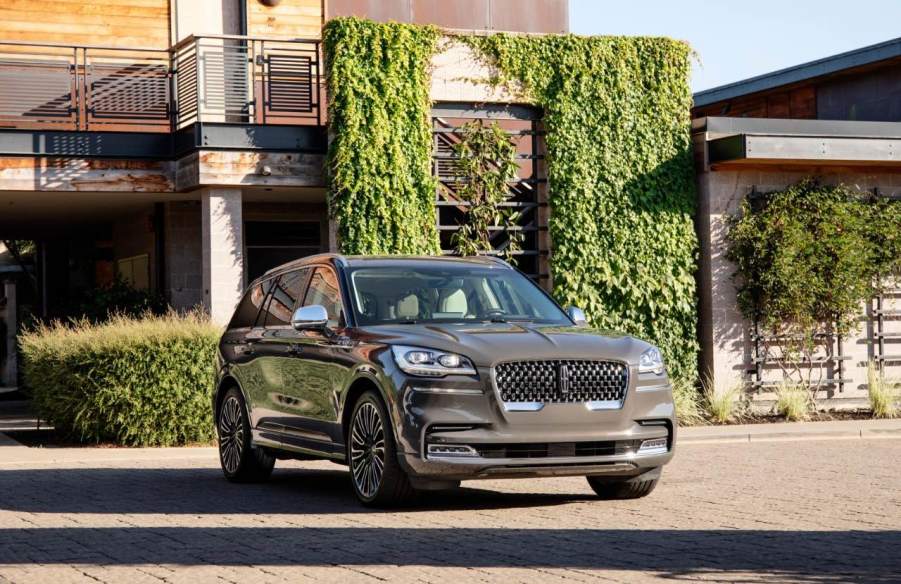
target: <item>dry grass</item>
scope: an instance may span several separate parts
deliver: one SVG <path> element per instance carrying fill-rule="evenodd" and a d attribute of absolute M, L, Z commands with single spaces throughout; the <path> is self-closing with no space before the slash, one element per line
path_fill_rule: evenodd
<path fill-rule="evenodd" d="M 701 397 L 699 392 L 694 384 L 686 381 L 677 381 L 673 383 L 673 395 L 676 411 L 677 419 L 680 426 L 691 426 L 701 424 L 704 420 L 701 410 Z"/>
<path fill-rule="evenodd" d="M 776 390 L 776 401 L 775 408 L 778 414 L 782 415 L 789 421 L 799 421 L 808 420 L 810 413 L 810 398 L 808 392 L 802 387 L 794 383 L 786 381 L 781 384 Z"/>
<path fill-rule="evenodd" d="M 869 400 L 873 417 L 878 418 L 893 418 L 897 417 L 899 413 L 896 401 L 899 397 L 896 383 L 886 380 L 874 362 L 870 361 L 868 365 L 867 377 L 868 379 L 868 392 Z"/>
<path fill-rule="evenodd" d="M 731 422 L 738 417 L 740 404 L 739 399 L 742 394 L 742 387 L 739 383 L 724 390 L 719 391 L 715 390 L 713 384 L 708 382 L 704 384 L 704 408 L 708 416 L 713 422 L 723 424 Z"/>

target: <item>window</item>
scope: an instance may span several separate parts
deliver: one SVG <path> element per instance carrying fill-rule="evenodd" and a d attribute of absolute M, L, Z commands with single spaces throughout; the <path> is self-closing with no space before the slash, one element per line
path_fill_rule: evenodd
<path fill-rule="evenodd" d="M 309 272 L 309 268 L 283 274 L 274 286 L 271 294 L 271 298 L 267 306 L 265 317 L 265 327 L 277 326 L 290 325 L 293 313 L 303 291 L 303 287 Z"/>
<path fill-rule="evenodd" d="M 321 225 L 319 221 L 246 221 L 244 225 L 244 234 L 247 256 L 247 277 L 253 279 L 278 266 L 297 259 L 322 252 Z"/>
<path fill-rule="evenodd" d="M 533 322 L 547 324 L 570 325 L 570 321 L 563 311 L 534 283 L 517 271 L 501 268 L 443 265 L 424 265 L 415 267 L 379 268 L 357 268 L 352 271 L 350 277 L 352 299 L 357 321 L 362 326 L 395 323 L 478 322 Z"/>
<path fill-rule="evenodd" d="M 237 328 L 250 328 L 254 326 L 261 307 L 267 295 L 271 280 L 258 283 L 246 292 L 234 314 L 228 328 L 232 329 Z"/>
<path fill-rule="evenodd" d="M 344 322 L 344 318 L 339 286 L 335 272 L 327 268 L 319 267 L 314 271 L 304 302 L 304 306 L 321 305 L 325 308 L 328 314 L 330 326 L 336 326 Z"/>
<path fill-rule="evenodd" d="M 136 290 L 149 290 L 150 286 L 150 280 L 149 257 L 146 253 L 142 255 L 119 259 L 116 263 L 116 268 L 118 276 Z"/>

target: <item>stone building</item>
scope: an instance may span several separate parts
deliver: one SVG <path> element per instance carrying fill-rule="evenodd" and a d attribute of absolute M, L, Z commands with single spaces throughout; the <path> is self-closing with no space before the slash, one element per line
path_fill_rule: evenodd
<path fill-rule="evenodd" d="M 697 223 L 702 252 L 699 278 L 702 370 L 710 373 L 719 391 L 741 382 L 754 388 L 753 397 L 762 407 L 771 403 L 773 386 L 782 379 L 782 367 L 761 349 L 765 341 L 739 311 L 733 278 L 734 266 L 724 258 L 725 217 L 736 212 L 742 199 L 752 193 L 767 193 L 812 176 L 824 183 L 841 183 L 884 197 L 901 197 L 901 38 L 698 93 L 693 111 L 693 137 L 698 171 L 699 207 Z M 859 329 L 851 335 L 825 337 L 818 359 L 804 365 L 822 385 L 818 396 L 831 405 L 856 406 L 866 403 L 866 368 L 870 360 L 883 368 L 889 377 L 901 374 L 901 289 L 874 298 L 860 309 Z"/>

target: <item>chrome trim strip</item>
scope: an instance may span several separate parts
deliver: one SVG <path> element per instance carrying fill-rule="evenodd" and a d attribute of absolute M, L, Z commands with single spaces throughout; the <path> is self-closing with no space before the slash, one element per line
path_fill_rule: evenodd
<path fill-rule="evenodd" d="M 669 390 L 672 386 L 668 383 L 662 384 L 643 386 L 636 386 L 635 389 L 636 392 L 643 392 L 658 391 Z"/>
<path fill-rule="evenodd" d="M 607 400 L 605 401 L 591 401 L 585 402 L 585 406 L 589 411 L 610 410 L 615 410 L 622 409 L 623 405 L 623 401 L 617 400 Z"/>
<path fill-rule="evenodd" d="M 432 457 L 427 458 L 424 462 L 432 462 L 458 466 L 462 468 L 476 466 L 495 467 L 558 466 L 565 465 L 570 466 L 578 464 L 585 465 L 608 463 L 629 463 L 638 458 L 643 458 L 647 456 L 658 456 L 668 454 L 669 450 L 647 455 L 643 454 L 639 456 L 635 451 L 627 454 L 620 454 L 589 456 L 548 457 L 524 458 L 488 458 L 480 456 L 463 456 L 443 458 L 439 461 Z"/>
<path fill-rule="evenodd" d="M 545 404 L 542 402 L 505 402 L 501 401 L 505 410 L 511 412 L 532 412 L 539 411 L 544 408 Z"/>
<path fill-rule="evenodd" d="M 654 456 L 665 454 L 669 452 L 668 446 L 661 446 L 663 447 L 648 448 L 643 450 L 639 449 L 639 450 L 635 455 L 635 457 Z"/>
<path fill-rule="evenodd" d="M 484 391 L 480 389 L 452 388 L 420 386 L 411 386 L 412 390 L 419 393 L 438 394 L 469 395 L 484 395 Z"/>

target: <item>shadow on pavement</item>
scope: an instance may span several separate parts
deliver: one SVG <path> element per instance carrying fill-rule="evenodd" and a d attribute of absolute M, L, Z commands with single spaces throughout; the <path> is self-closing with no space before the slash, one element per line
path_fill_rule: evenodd
<path fill-rule="evenodd" d="M 233 484 L 226 481 L 219 469 L 175 468 L 120 468 L 0 470 L 0 510 L 15 512 L 48 513 L 139 514 L 270 514 L 379 513 L 358 504 L 351 489 L 348 472 L 336 465 L 334 470 L 308 469 L 276 469 L 269 482 L 257 484 Z M 510 494 L 475 488 L 462 488 L 449 491 L 426 493 L 400 510 L 408 512 L 443 510 L 488 509 L 551 506 L 582 500 L 595 500 L 588 494 Z"/>
<path fill-rule="evenodd" d="M 0 510 L 14 514 L 65 514 L 72 527 L 0 528 L 0 564 L 22 565 L 43 564 L 132 565 L 137 564 L 323 566 L 336 565 L 425 565 L 429 566 L 602 569 L 657 573 L 670 578 L 708 577 L 737 581 L 746 579 L 828 583 L 854 581 L 881 583 L 901 581 L 901 531 L 837 531 L 694 529 L 504 528 L 504 515 L 491 516 L 493 527 L 435 527 L 435 516 L 418 528 L 417 512 L 493 509 L 511 509 L 510 524 L 516 524 L 518 513 L 529 513 L 528 507 L 544 507 L 593 499 L 585 494 L 509 494 L 474 488 L 429 495 L 393 516 L 360 507 L 352 496 L 346 471 L 336 470 L 280 469 L 268 484 L 240 485 L 226 483 L 218 469 L 188 468 L 120 469 L 5 469 L 0 472 Z M 237 526 L 128 526 L 142 520 L 124 515 L 115 520 L 119 526 L 81 527 L 78 514 L 183 515 L 186 521 L 209 521 L 199 516 L 217 514 Z M 361 526 L 304 526 L 304 515 L 334 514 L 337 522 L 357 521 L 348 514 L 368 514 Z M 266 514 L 277 514 L 281 527 L 266 527 Z M 249 513 L 255 526 L 239 525 Z"/>
<path fill-rule="evenodd" d="M 415 565 L 481 568 L 570 568 L 653 572 L 676 578 L 708 574 L 731 581 L 742 580 L 729 574 L 749 574 L 756 582 L 770 578 L 800 582 L 899 582 L 901 561 L 895 552 L 901 544 L 901 532 L 812 532 L 757 530 L 655 530 L 455 528 L 291 527 L 277 528 L 255 527 L 132 527 L 74 528 L 0 529 L 0 564 L 63 564 L 122 565 L 146 564 L 191 565 L 329 566 L 334 565 Z"/>

